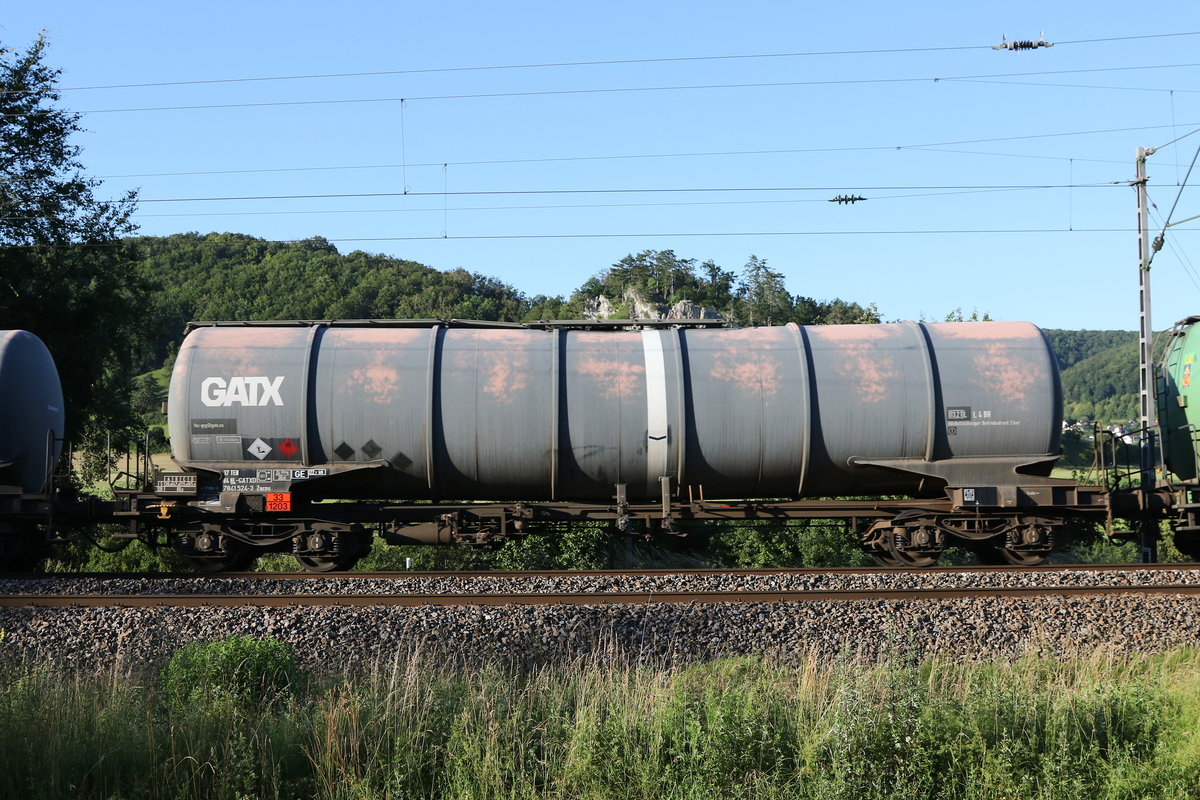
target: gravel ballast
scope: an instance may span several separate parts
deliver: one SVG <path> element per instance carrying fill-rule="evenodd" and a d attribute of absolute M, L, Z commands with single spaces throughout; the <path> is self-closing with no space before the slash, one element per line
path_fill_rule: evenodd
<path fill-rule="evenodd" d="M 386 666 L 415 652 L 452 659 L 467 666 L 496 659 L 535 663 L 592 657 L 620 662 L 671 666 L 720 656 L 757 655 L 793 664 L 811 658 L 875 661 L 894 658 L 1008 659 L 1031 651 L 1066 656 L 1102 649 L 1116 653 L 1153 652 L 1200 643 L 1200 597 L 1116 596 L 977 598 L 930 600 L 848 600 L 836 602 L 522 606 L 107 608 L 0 609 L 0 661 L 10 664 L 27 661 L 79 669 L 154 669 L 179 645 L 234 635 L 277 638 L 293 645 L 305 666 L 323 670 Z M 773 590 L 805 588 L 925 588 L 970 585 L 1156 585 L 1200 582 L 1195 570 L 1026 573 L 901 573 L 680 576 L 586 576 L 522 578 L 289 579 L 276 593 L 389 593 L 473 592 L 538 590 L 509 582 L 553 581 L 540 591 L 581 591 L 569 583 L 590 581 L 591 591 Z M 198 593 L 216 593 L 210 584 L 228 585 L 227 579 L 181 578 L 150 580 L 159 593 L 183 593 L 176 580 Z M 30 581 L 4 582 L 4 593 L 31 593 Z M 102 582 L 112 594 L 132 594 L 124 579 Z"/>
<path fill-rule="evenodd" d="M 1177 584 L 1200 585 L 1200 568 L 1143 569 L 1011 571 L 972 570 L 927 572 L 876 571 L 872 572 L 807 571 L 766 574 L 737 573 L 627 573 L 562 575 L 494 576 L 405 575 L 385 577 L 312 576 L 308 577 L 129 577 L 53 576 L 0 579 L 0 594 L 110 594 L 114 595 L 191 594 L 215 595 L 224 594 L 336 595 L 343 594 L 436 594 L 665 592 L 804 591 L 938 589 L 1009 587 L 1074 587 L 1147 586 Z"/>

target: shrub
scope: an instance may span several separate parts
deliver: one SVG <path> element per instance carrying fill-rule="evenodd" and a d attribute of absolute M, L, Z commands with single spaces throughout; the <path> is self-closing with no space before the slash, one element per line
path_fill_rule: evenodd
<path fill-rule="evenodd" d="M 291 645 L 279 640 L 234 636 L 222 640 L 189 644 L 176 650 L 160 674 L 160 682 L 170 711 L 181 712 L 190 708 L 209 708 L 216 701 L 255 705 L 269 705 L 302 685 L 304 676 Z"/>

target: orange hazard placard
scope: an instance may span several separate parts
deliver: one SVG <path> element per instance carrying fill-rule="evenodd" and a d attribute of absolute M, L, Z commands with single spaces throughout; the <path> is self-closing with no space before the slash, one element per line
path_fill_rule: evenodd
<path fill-rule="evenodd" d="M 267 493 L 266 498 L 266 511 L 270 512 L 287 511 L 292 510 L 291 497 L 291 493 Z"/>

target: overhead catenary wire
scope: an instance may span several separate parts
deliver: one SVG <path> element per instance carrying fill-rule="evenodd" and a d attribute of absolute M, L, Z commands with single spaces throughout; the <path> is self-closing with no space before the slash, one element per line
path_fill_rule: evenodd
<path fill-rule="evenodd" d="M 446 237 L 440 235 L 412 236 L 329 238 L 325 239 L 333 243 L 403 241 L 457 240 L 586 239 L 604 238 L 725 237 L 747 237 L 770 236 L 780 237 L 889 236 L 1019 234 L 1134 233 L 1133 227 L 1111 228 L 1035 228 L 884 230 L 804 231 L 765 231 L 725 232 L 719 231 L 612 233 L 516 234 L 483 234 Z M 283 241 L 305 241 L 300 239 Z"/>
<path fill-rule="evenodd" d="M 833 147 L 685 152 L 667 153 L 593 155 L 503 159 L 484 159 L 453 161 L 341 165 L 157 172 L 113 174 L 94 176 L 103 180 L 141 178 L 174 177 L 352 170 L 372 170 L 440 167 L 444 164 L 454 167 L 592 161 L 713 157 L 911 150 L 1020 158 L 1085 161 L 1092 163 L 1126 164 L 1122 159 L 1089 159 L 1073 156 L 1055 156 L 1038 154 L 999 153 L 947 150 L 943 148 L 957 145 L 994 143 L 1058 137 L 1068 137 L 1154 130 L 1176 127 L 1172 124 L 1123 128 L 1063 132 L 926 143 Z"/>
<path fill-rule="evenodd" d="M 1194 155 L 1182 182 L 1179 186 L 1170 209 L 1163 221 L 1160 231 L 1153 243 L 1149 257 L 1146 263 L 1147 269 L 1153 260 L 1155 255 L 1161 248 L 1165 240 L 1167 229 L 1173 226 L 1171 220 L 1184 190 L 1186 188 L 1197 159 L 1200 154 L 1200 146 Z M 1197 132 L 1193 131 L 1167 144 L 1171 144 Z"/>
<path fill-rule="evenodd" d="M 664 187 L 580 189 L 469 190 L 458 190 L 451 192 L 416 192 L 410 191 L 388 192 L 333 193 L 164 198 L 138 198 L 139 203 L 208 202 L 387 197 L 500 196 L 597 194 L 602 195 L 625 194 L 793 192 L 827 192 L 844 190 L 846 186 L 776 186 L 772 187 Z M 1114 182 L 1103 182 L 1072 185 L 1060 184 L 888 186 L 856 186 L 854 191 L 906 191 L 925 190 L 929 191 L 972 190 L 1032 190 L 1093 188 L 1098 189 L 1115 188 L 1118 184 Z"/>
<path fill-rule="evenodd" d="M 764 205 L 791 205 L 825 203 L 825 198 L 790 198 L 788 199 L 750 200 L 685 201 L 639 203 L 610 203 L 470 206 L 382 208 L 334 209 L 302 209 L 255 211 L 180 212 L 164 213 L 134 213 L 133 218 L 216 217 L 314 215 L 372 214 L 381 213 L 432 213 L 444 211 L 457 212 L 598 209 L 665 207 Z M 973 190 L 884 195 L 879 195 L 871 199 L 877 201 L 929 198 L 1020 191 L 1011 189 L 983 189 Z M 8 216 L 0 219 L 32 219 L 32 217 L 16 217 Z"/>
<path fill-rule="evenodd" d="M 184 105 L 87 109 L 69 113 L 89 114 L 130 113 L 283 107 L 299 107 L 321 105 L 367 104 L 536 97 L 618 94 L 645 92 L 691 91 L 814 86 L 833 86 L 957 82 L 1013 77 L 1185 68 L 1198 67 L 1200 63 L 1132 66 L 955 76 L 929 76 L 890 78 L 839 79 L 804 81 L 758 82 L 628 87 L 609 87 L 462 93 L 430 95 L 414 95 L 368 98 L 335 98 L 304 100 L 261 101 L 240 103 L 211 103 Z M 40 116 L 64 113 L 61 109 L 7 112 L 0 115 L 5 117 L 26 116 Z"/>
<path fill-rule="evenodd" d="M 1020 86 L 1075 89 L 1089 89 L 1111 91 L 1127 91 L 1169 93 L 1175 92 L 1184 93 L 1200 93 L 1198 89 L 1170 88 L 1140 87 L 1103 85 L 1093 84 L 1073 84 L 1026 81 L 994 80 L 959 78 L 943 79 L 948 81 L 973 84 L 1007 86 Z"/>
<path fill-rule="evenodd" d="M 449 67 L 418 68 L 394 70 L 240 77 L 63 87 L 58 91 L 81 91 L 115 89 L 172 87 L 216 84 L 389 76 L 402 75 L 575 67 L 741 60 L 943 52 L 992 49 L 993 45 L 971 45 L 791 52 L 637 58 Z M 1055 42 L 1057 46 L 1196 36 L 1200 36 L 1198 32 L 1176 32 L 1061 41 Z"/>
<path fill-rule="evenodd" d="M 1175 144 L 1200 132 L 1200 127 L 1196 128 L 1197 129 L 1192 130 L 1187 133 L 1177 137 L 1152 149 L 1157 150 Z M 1196 123 L 1184 123 L 1189 125 Z M 1193 163 L 1195 162 L 1195 158 L 1193 158 Z"/>

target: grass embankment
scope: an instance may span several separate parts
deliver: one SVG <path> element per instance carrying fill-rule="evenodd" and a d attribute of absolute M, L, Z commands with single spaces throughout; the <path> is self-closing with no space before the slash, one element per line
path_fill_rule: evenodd
<path fill-rule="evenodd" d="M 942 662 L 867 667 L 815 662 L 787 669 L 752 660 L 723 661 L 679 670 L 613 667 L 594 662 L 523 670 L 501 666 L 466 672 L 429 659 L 405 660 L 356 680 L 304 677 L 289 662 L 221 645 L 223 656 L 202 669 L 177 661 L 142 687 L 116 675 L 66 680 L 44 671 L 8 671 L 0 696 L 0 796 L 29 798 L 134 797 L 505 798 L 1088 798 L 1197 797 L 1200 785 L 1200 651 L 1149 657 L 1095 657 L 1064 663 L 1032 656 L 1014 663 L 970 665 Z M 249 679 L 231 658 L 256 665 Z"/>

